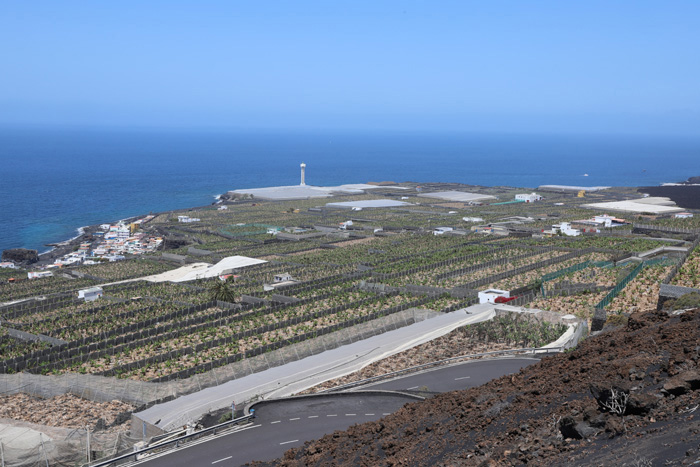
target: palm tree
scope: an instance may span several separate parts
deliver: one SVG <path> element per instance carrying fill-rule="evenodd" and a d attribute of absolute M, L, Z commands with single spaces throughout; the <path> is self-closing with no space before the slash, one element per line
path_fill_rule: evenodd
<path fill-rule="evenodd" d="M 227 281 L 215 280 L 209 290 L 212 300 L 222 301 L 232 303 L 235 301 L 235 295 L 233 289 L 232 289 L 228 280 Z"/>

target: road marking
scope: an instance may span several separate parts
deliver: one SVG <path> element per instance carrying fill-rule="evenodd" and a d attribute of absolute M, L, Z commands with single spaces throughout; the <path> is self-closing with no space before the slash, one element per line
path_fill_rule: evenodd
<path fill-rule="evenodd" d="M 455 380 L 455 381 L 464 379 L 468 379 L 471 377 L 469 376 L 464 376 L 466 377 L 461 377 L 453 379 Z"/>
<path fill-rule="evenodd" d="M 281 421 L 275 421 L 271 422 L 271 424 L 274 424 L 281 423 Z"/>
<path fill-rule="evenodd" d="M 257 428 L 263 425 L 257 424 L 259 425 L 250 425 L 238 431 L 230 432 L 219 433 L 211 437 L 206 437 L 195 440 L 182 446 L 177 450 L 170 450 L 158 453 L 155 453 L 147 458 L 149 462 L 159 458 L 164 458 L 171 455 L 179 453 L 184 450 L 190 449 L 196 446 L 212 441 L 212 439 L 217 439 L 224 438 L 243 431 L 254 428 Z"/>
<path fill-rule="evenodd" d="M 300 417 L 296 417 L 298 418 L 290 418 L 289 420 L 291 421 L 300 420 Z"/>
<path fill-rule="evenodd" d="M 365 416 L 373 416 L 376 414 L 372 413 L 366 413 Z"/>
<path fill-rule="evenodd" d="M 228 457 L 217 460 L 212 462 L 212 464 L 215 464 L 219 462 L 227 460 L 232 458 L 232 456 L 228 456 Z"/>
<path fill-rule="evenodd" d="M 355 416 L 357 415 L 353 413 L 351 414 L 344 414 L 347 416 Z"/>
<path fill-rule="evenodd" d="M 383 415 L 389 415 L 392 413 L 383 413 Z"/>
<path fill-rule="evenodd" d="M 408 390 L 411 390 L 419 388 L 421 386 L 416 386 L 412 387 L 406 389 Z"/>
<path fill-rule="evenodd" d="M 336 414 L 330 414 L 332 415 L 327 415 L 327 417 L 335 417 L 338 415 Z"/>
<path fill-rule="evenodd" d="M 299 441 L 298 438 L 297 440 L 293 440 L 279 443 L 281 445 L 297 442 Z"/>
<path fill-rule="evenodd" d="M 309 419 L 316 418 L 318 418 L 318 415 L 313 415 L 315 416 L 308 416 Z"/>

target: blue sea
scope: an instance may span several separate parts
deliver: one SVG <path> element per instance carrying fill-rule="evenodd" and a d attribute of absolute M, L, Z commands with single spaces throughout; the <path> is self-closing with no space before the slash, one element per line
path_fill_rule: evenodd
<path fill-rule="evenodd" d="M 72 238 L 79 227 L 154 212 L 211 204 L 215 196 L 232 189 L 299 184 L 299 164 L 305 161 L 307 185 L 331 185 L 377 181 L 457 182 L 469 184 L 535 187 L 544 184 L 639 186 L 681 181 L 700 174 L 700 138 L 645 136 L 551 135 L 395 132 L 209 131 L 19 127 L 0 127 L 0 250 L 21 247 L 48 251 L 47 244 Z"/>

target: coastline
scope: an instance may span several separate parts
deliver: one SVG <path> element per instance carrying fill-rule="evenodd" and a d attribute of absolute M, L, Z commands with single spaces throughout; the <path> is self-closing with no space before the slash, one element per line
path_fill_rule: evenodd
<path fill-rule="evenodd" d="M 66 240 L 54 243 L 44 244 L 52 248 L 39 254 L 39 260 L 36 265 L 40 266 L 53 263 L 55 260 L 69 253 L 82 243 L 94 240 L 93 233 L 100 230 L 100 225 L 109 222 L 100 222 L 102 223 L 79 227 L 76 229 L 77 235 Z M 654 189 L 657 191 L 656 196 L 668 196 L 667 191 L 683 189 L 685 187 L 696 190 L 700 188 L 697 184 L 685 184 L 682 183 L 674 184 L 665 183 L 655 187 L 644 186 L 626 187 L 627 188 L 635 188 L 641 193 L 642 189 Z M 215 201 L 209 204 L 191 207 L 186 207 L 150 213 L 156 216 L 163 214 L 185 211 L 186 210 L 201 209 L 222 203 L 222 198 L 223 194 L 212 195 Z M 129 222 L 144 217 L 146 214 L 127 217 L 116 222 Z M 662 195 L 661 191 L 665 191 Z"/>
<path fill-rule="evenodd" d="M 66 240 L 60 242 L 44 244 L 52 249 L 38 254 L 39 260 L 32 266 L 44 266 L 52 263 L 57 259 L 69 253 L 82 243 L 94 240 L 93 233 L 100 230 L 100 225 L 108 223 L 111 224 L 115 222 L 110 221 L 81 227 L 77 228 L 78 235 Z M 221 195 L 217 195 L 215 202 L 210 204 L 192 207 L 188 207 L 151 213 L 154 217 L 159 215 L 187 210 L 198 209 L 209 207 L 218 203 Z M 116 222 L 122 222 L 127 223 L 144 217 L 148 214 L 143 214 L 120 219 Z"/>

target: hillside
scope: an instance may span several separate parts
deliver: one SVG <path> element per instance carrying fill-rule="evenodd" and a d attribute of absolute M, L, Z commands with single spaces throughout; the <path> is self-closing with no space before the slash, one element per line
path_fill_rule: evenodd
<path fill-rule="evenodd" d="M 337 432 L 287 452 L 285 457 L 267 465 L 289 466 L 310 465 L 392 465 L 519 465 L 525 463 L 540 465 L 661 465 L 668 461 L 673 465 L 688 465 L 699 461 L 700 419 L 700 376 L 698 366 L 700 355 L 700 309 L 671 317 L 661 312 L 638 313 L 631 316 L 626 326 L 585 340 L 575 351 L 546 358 L 514 375 L 498 379 L 478 388 L 438 395 L 424 402 L 409 404 L 382 420 L 352 427 L 344 432 Z"/>

